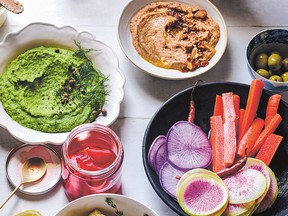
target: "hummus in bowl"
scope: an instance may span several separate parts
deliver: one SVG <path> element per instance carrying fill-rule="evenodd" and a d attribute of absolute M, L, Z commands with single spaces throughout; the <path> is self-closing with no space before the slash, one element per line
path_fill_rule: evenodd
<path fill-rule="evenodd" d="M 204 73 L 213 67 L 220 59 L 224 53 L 227 43 L 227 31 L 226 26 L 221 14 L 214 5 L 207 0 L 200 1 L 194 0 L 191 1 L 187 0 L 165 1 L 134 0 L 129 2 L 123 10 L 118 27 L 118 36 L 121 47 L 126 56 L 136 65 L 144 71 L 151 75 L 166 79 L 186 79 L 197 76 Z"/>
<path fill-rule="evenodd" d="M 118 66 L 118 58 L 110 47 L 98 40 L 91 34 L 87 32 L 79 32 L 71 26 L 58 27 L 50 24 L 40 23 L 32 23 L 16 33 L 8 34 L 0 44 L 0 52 L 7 54 L 0 57 L 0 76 L 1 86 L 0 91 L 1 95 L 0 104 L 0 125 L 5 128 L 16 138 L 26 143 L 35 144 L 43 143 L 62 144 L 68 135 L 71 129 L 82 123 L 93 122 L 109 126 L 117 119 L 120 111 L 120 105 L 124 96 L 123 90 L 125 79 Z"/>
<path fill-rule="evenodd" d="M 159 67 L 179 70 L 183 72 L 193 71 L 200 67 L 208 65 L 210 60 L 216 52 L 215 47 L 220 37 L 219 25 L 208 15 L 206 9 L 201 9 L 197 6 L 193 7 L 181 3 L 165 2 L 152 2 L 144 7 L 133 16 L 130 23 L 130 28 L 133 44 L 139 54 L 146 60 Z"/>

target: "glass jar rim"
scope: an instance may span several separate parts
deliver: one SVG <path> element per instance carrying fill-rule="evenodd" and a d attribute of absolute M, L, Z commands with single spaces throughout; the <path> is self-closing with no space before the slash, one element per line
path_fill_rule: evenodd
<path fill-rule="evenodd" d="M 64 161 L 66 164 L 77 172 L 86 175 L 101 177 L 109 176 L 112 169 L 114 174 L 120 167 L 123 161 L 124 152 L 123 147 L 119 138 L 113 130 L 106 126 L 96 123 L 87 123 L 78 126 L 73 129 L 70 133 L 66 139 L 63 144 L 63 155 Z M 90 128 L 90 130 L 101 129 L 111 134 L 116 144 L 117 142 L 118 153 L 115 160 L 107 167 L 101 170 L 95 171 L 89 171 L 81 168 L 74 163 L 73 163 L 69 160 L 68 151 L 68 143 L 71 138 L 82 132 L 88 131 Z"/>

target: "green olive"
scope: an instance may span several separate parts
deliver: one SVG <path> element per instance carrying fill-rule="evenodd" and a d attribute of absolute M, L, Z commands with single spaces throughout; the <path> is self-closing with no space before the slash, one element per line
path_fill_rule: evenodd
<path fill-rule="evenodd" d="M 284 72 L 281 76 L 281 77 L 283 81 L 284 82 L 288 82 L 288 72 Z"/>
<path fill-rule="evenodd" d="M 284 58 L 284 60 L 282 62 L 282 70 L 284 71 L 288 71 L 288 58 Z"/>
<path fill-rule="evenodd" d="M 279 53 L 281 52 L 279 52 L 275 50 L 269 53 L 271 54 L 268 55 L 277 54 L 282 55 Z"/>
<path fill-rule="evenodd" d="M 280 69 L 282 65 L 282 58 L 279 54 L 275 53 L 272 53 L 268 58 L 268 66 L 272 71 L 276 71 Z"/>
<path fill-rule="evenodd" d="M 257 55 L 254 62 L 256 69 L 268 69 L 268 55 L 265 53 L 261 53 Z"/>
<path fill-rule="evenodd" d="M 266 70 L 264 69 L 258 69 L 256 72 L 263 77 L 268 79 L 270 77 L 270 73 Z"/>
<path fill-rule="evenodd" d="M 282 76 L 276 75 L 272 75 L 269 79 L 269 80 L 279 82 L 283 82 L 282 78 L 280 77 Z"/>

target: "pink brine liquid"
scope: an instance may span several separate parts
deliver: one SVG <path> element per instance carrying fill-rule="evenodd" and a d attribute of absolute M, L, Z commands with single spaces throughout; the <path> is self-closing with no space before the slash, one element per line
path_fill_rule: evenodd
<path fill-rule="evenodd" d="M 93 171 L 97 171 L 102 170 L 108 167 L 115 161 L 116 157 L 115 153 L 110 149 L 107 148 L 108 146 L 100 144 L 94 143 L 89 143 L 85 144 L 84 142 L 83 146 L 83 150 L 82 148 L 78 149 L 75 149 L 75 151 L 70 153 L 69 156 L 72 163 L 76 165 L 80 168 L 84 170 Z M 82 146 L 81 143 L 80 146 Z"/>
<path fill-rule="evenodd" d="M 120 193 L 121 183 L 121 166 L 123 159 L 123 149 L 118 137 L 112 130 L 107 127 L 100 125 L 85 124 L 73 130 L 63 145 L 63 158 L 64 156 L 62 174 L 64 189 L 67 196 L 70 200 L 72 200 L 86 195 L 98 193 Z"/>

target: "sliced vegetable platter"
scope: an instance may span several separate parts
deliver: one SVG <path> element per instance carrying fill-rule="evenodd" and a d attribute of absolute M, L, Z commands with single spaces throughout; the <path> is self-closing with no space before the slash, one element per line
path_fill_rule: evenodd
<path fill-rule="evenodd" d="M 155 138 L 161 135 L 166 135 L 171 127 L 177 122 L 182 121 L 187 121 L 187 117 L 189 113 L 190 105 L 190 97 L 192 88 L 189 88 L 177 94 L 168 100 L 155 114 L 148 125 L 143 140 L 143 160 L 145 171 L 152 186 L 161 199 L 173 210 L 180 215 L 187 215 L 178 204 L 178 202 L 164 191 L 159 180 L 159 176 L 149 164 L 149 160 L 148 156 L 149 150 Z M 194 89 L 193 96 L 195 107 L 195 114 L 196 112 L 194 123 L 201 128 L 206 135 L 208 135 L 210 128 L 210 117 L 213 115 L 216 95 L 221 95 L 227 92 L 232 92 L 240 96 L 240 107 L 245 108 L 249 91 L 250 85 L 228 82 L 222 83 L 202 83 Z M 278 197 L 273 206 L 264 212 L 256 215 L 288 215 L 288 146 L 286 145 L 288 136 L 288 104 L 281 100 L 279 105 L 278 112 L 281 116 L 282 120 L 275 133 L 284 137 L 269 166 L 275 174 L 277 179 L 279 190 Z M 266 110 L 267 103 L 272 93 L 263 89 L 257 112 L 257 116 L 264 119 Z"/>

